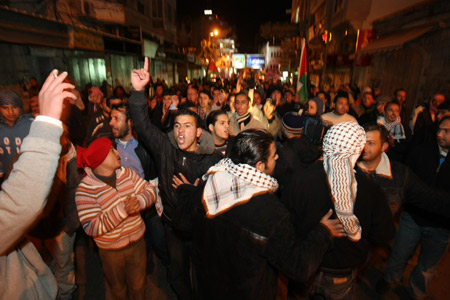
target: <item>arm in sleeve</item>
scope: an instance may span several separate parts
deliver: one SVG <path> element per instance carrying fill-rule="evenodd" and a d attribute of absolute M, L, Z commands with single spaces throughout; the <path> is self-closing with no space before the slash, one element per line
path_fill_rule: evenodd
<path fill-rule="evenodd" d="M 139 137 L 139 140 L 144 144 L 145 148 L 149 150 L 157 162 L 161 160 L 161 155 L 167 155 L 166 151 L 172 147 L 168 139 L 151 121 L 147 112 L 148 110 L 148 104 L 144 92 L 139 92 L 133 90 L 130 97 L 129 104 L 131 118 L 133 122 L 133 127 L 136 131 Z"/>
<path fill-rule="evenodd" d="M 290 278 L 300 282 L 304 282 L 309 279 L 311 275 L 315 272 L 322 262 L 323 256 L 330 246 L 332 242 L 331 235 L 325 227 L 319 224 L 310 232 L 305 240 L 300 241 L 295 239 L 294 229 L 291 223 L 289 214 L 286 214 L 273 229 L 268 239 L 263 251 L 263 255 L 267 258 L 269 262 L 284 273 Z"/>
<path fill-rule="evenodd" d="M 421 180 L 408 168 L 407 174 L 405 200 L 409 204 L 413 205 L 416 207 L 427 211 L 433 213 L 446 217 L 450 216 L 450 194 L 443 190 L 428 185 Z"/>
<path fill-rule="evenodd" d="M 394 238 L 396 229 L 389 206 L 388 207 L 387 201 L 385 195 L 381 189 L 377 186 L 373 186 L 372 190 L 368 193 L 367 197 L 371 197 L 370 201 L 371 209 L 371 220 L 369 232 L 367 238 L 368 241 L 374 244 L 379 245 L 386 244 Z"/>
<path fill-rule="evenodd" d="M 75 199 L 80 222 L 85 232 L 90 236 L 100 236 L 113 230 L 128 217 L 123 201 L 117 201 L 114 206 L 107 210 L 102 210 L 101 206 L 97 203 L 96 198 L 89 196 L 86 192 L 82 192 L 80 188 L 80 186 L 77 190 Z"/>
<path fill-rule="evenodd" d="M 48 123 L 44 121 L 34 121 L 31 126 L 29 134 L 24 140 L 21 149 L 21 154 L 18 161 L 14 165 L 9 177 L 3 184 L 0 193 L 0 226 L 1 230 L 0 239 L 0 253 L 3 253 L 16 243 L 21 238 L 44 208 L 51 187 L 58 163 L 61 148 L 59 139 L 62 133 L 62 127 Z"/>
<path fill-rule="evenodd" d="M 153 205 L 156 201 L 156 189 L 154 185 L 143 179 L 135 172 L 131 170 L 129 171 L 132 171 L 132 179 L 134 182 L 135 189 L 136 193 L 136 198 L 139 200 L 142 211 L 143 210 Z"/>

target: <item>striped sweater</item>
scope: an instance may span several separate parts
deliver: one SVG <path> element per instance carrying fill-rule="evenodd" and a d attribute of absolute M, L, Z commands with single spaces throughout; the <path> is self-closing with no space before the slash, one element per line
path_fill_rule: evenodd
<path fill-rule="evenodd" d="M 85 167 L 86 175 L 83 179 L 77 189 L 76 194 L 76 204 L 80 221 L 84 230 L 88 235 L 93 237 L 98 247 L 102 249 L 119 249 L 142 238 L 145 231 L 145 226 L 140 214 L 130 215 L 127 214 L 123 200 L 130 195 L 135 194 L 140 203 L 142 210 L 154 204 L 156 200 L 155 187 L 148 182 L 144 180 L 134 171 L 125 167 L 116 170 L 116 174 L 117 180 L 115 189 L 94 176 L 91 168 Z"/>

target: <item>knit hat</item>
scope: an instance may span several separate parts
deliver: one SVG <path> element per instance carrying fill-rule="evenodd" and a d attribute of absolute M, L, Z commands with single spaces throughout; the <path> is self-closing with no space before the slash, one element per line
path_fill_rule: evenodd
<path fill-rule="evenodd" d="M 95 140 L 86 148 L 81 147 L 77 146 L 77 166 L 83 169 L 87 167 L 94 169 L 98 167 L 105 160 L 107 156 L 110 151 L 112 145 L 112 141 L 109 139 L 104 137 L 100 137 Z"/>
<path fill-rule="evenodd" d="M 352 122 L 344 122 L 333 126 L 328 130 L 323 140 L 323 163 L 325 172 L 326 172 L 336 213 L 338 218 L 344 227 L 348 237 L 352 240 L 360 240 L 362 230 L 360 226 L 358 218 L 353 213 L 353 209 L 357 191 L 357 184 L 354 172 L 354 166 L 364 147 L 366 142 L 366 137 L 364 129 L 356 123 Z"/>
<path fill-rule="evenodd" d="M 302 134 L 304 125 L 305 117 L 298 115 L 298 113 L 292 112 L 288 112 L 283 116 L 282 121 L 282 127 L 287 133 L 295 135 L 300 135 Z"/>
<path fill-rule="evenodd" d="M 0 91 L 0 106 L 5 105 L 11 105 L 18 106 L 20 109 L 20 114 L 18 118 L 15 122 L 16 123 L 17 123 L 24 118 L 24 114 L 22 102 L 20 97 L 14 92 L 10 90 Z M 7 123 L 1 114 L 0 115 L 0 123 L 7 125 Z"/>
<path fill-rule="evenodd" d="M 97 87 L 91 87 L 88 92 L 90 94 L 88 95 L 96 96 L 101 95 L 102 98 L 104 95 L 102 91 Z"/>

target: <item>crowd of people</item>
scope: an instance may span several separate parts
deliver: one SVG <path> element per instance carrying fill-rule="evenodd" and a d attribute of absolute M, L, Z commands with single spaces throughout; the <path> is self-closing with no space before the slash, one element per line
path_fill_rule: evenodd
<path fill-rule="evenodd" d="M 34 81 L 29 114 L 25 113 L 19 96 L 11 91 L 0 91 L 0 172 L 2 183 L 0 195 L 11 201 L 1 205 L 2 247 L 0 262 L 4 284 L 0 284 L 0 293 L 12 299 L 71 299 L 78 283 L 87 280 L 83 265 L 75 267 L 74 250 L 77 245 L 93 241 L 98 249 L 108 294 L 113 299 L 145 299 L 146 277 L 154 268 L 153 251 L 167 270 L 167 279 L 178 299 L 276 299 L 279 275 L 288 278 L 288 295 L 296 299 L 351 299 L 355 297 L 355 282 L 375 257 L 380 256 L 385 260 L 383 277 L 374 287 L 381 296 L 401 281 L 404 268 L 421 242 L 420 255 L 409 279 L 408 292 L 413 299 L 425 298 L 437 265 L 447 249 L 450 235 L 450 160 L 446 157 L 450 146 L 450 104 L 439 90 L 427 101 L 411 109 L 404 89 L 398 88 L 392 96 L 381 95 L 379 89 L 367 87 L 362 90 L 344 84 L 335 91 L 310 90 L 310 99 L 301 104 L 293 85 L 251 77 L 238 76 L 213 82 L 195 80 L 170 87 L 158 79 L 152 82 L 146 57 L 143 68 L 131 70 L 132 89 L 129 94 L 119 85 L 110 96 L 107 89 L 94 87 L 78 92 L 64 73 L 51 73 L 40 89 Z M 52 161 L 26 158 L 35 154 L 27 141 L 47 134 L 46 125 L 62 131 L 59 157 L 55 140 L 60 134 L 54 133 L 48 142 Z M 31 265 L 38 265 L 31 277 L 16 271 L 28 256 L 32 256 Z M 36 209 L 26 215 L 19 207 L 34 201 Z M 52 164 L 53 170 L 43 170 L 38 164 Z M 28 277 L 28 285 L 16 281 L 20 276 Z M 42 103 L 59 103 L 52 111 Z M 40 179 L 33 187 L 23 183 L 35 181 L 37 175 Z M 12 232 L 14 222 L 25 223 Z M 19 267 L 2 268 L 9 263 Z"/>

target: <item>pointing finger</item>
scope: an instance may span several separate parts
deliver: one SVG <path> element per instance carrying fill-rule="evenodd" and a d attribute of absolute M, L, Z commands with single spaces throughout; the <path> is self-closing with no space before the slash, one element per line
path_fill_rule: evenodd
<path fill-rule="evenodd" d="M 145 57 L 144 64 L 144 69 L 147 73 L 149 70 L 149 61 L 148 57 Z"/>

